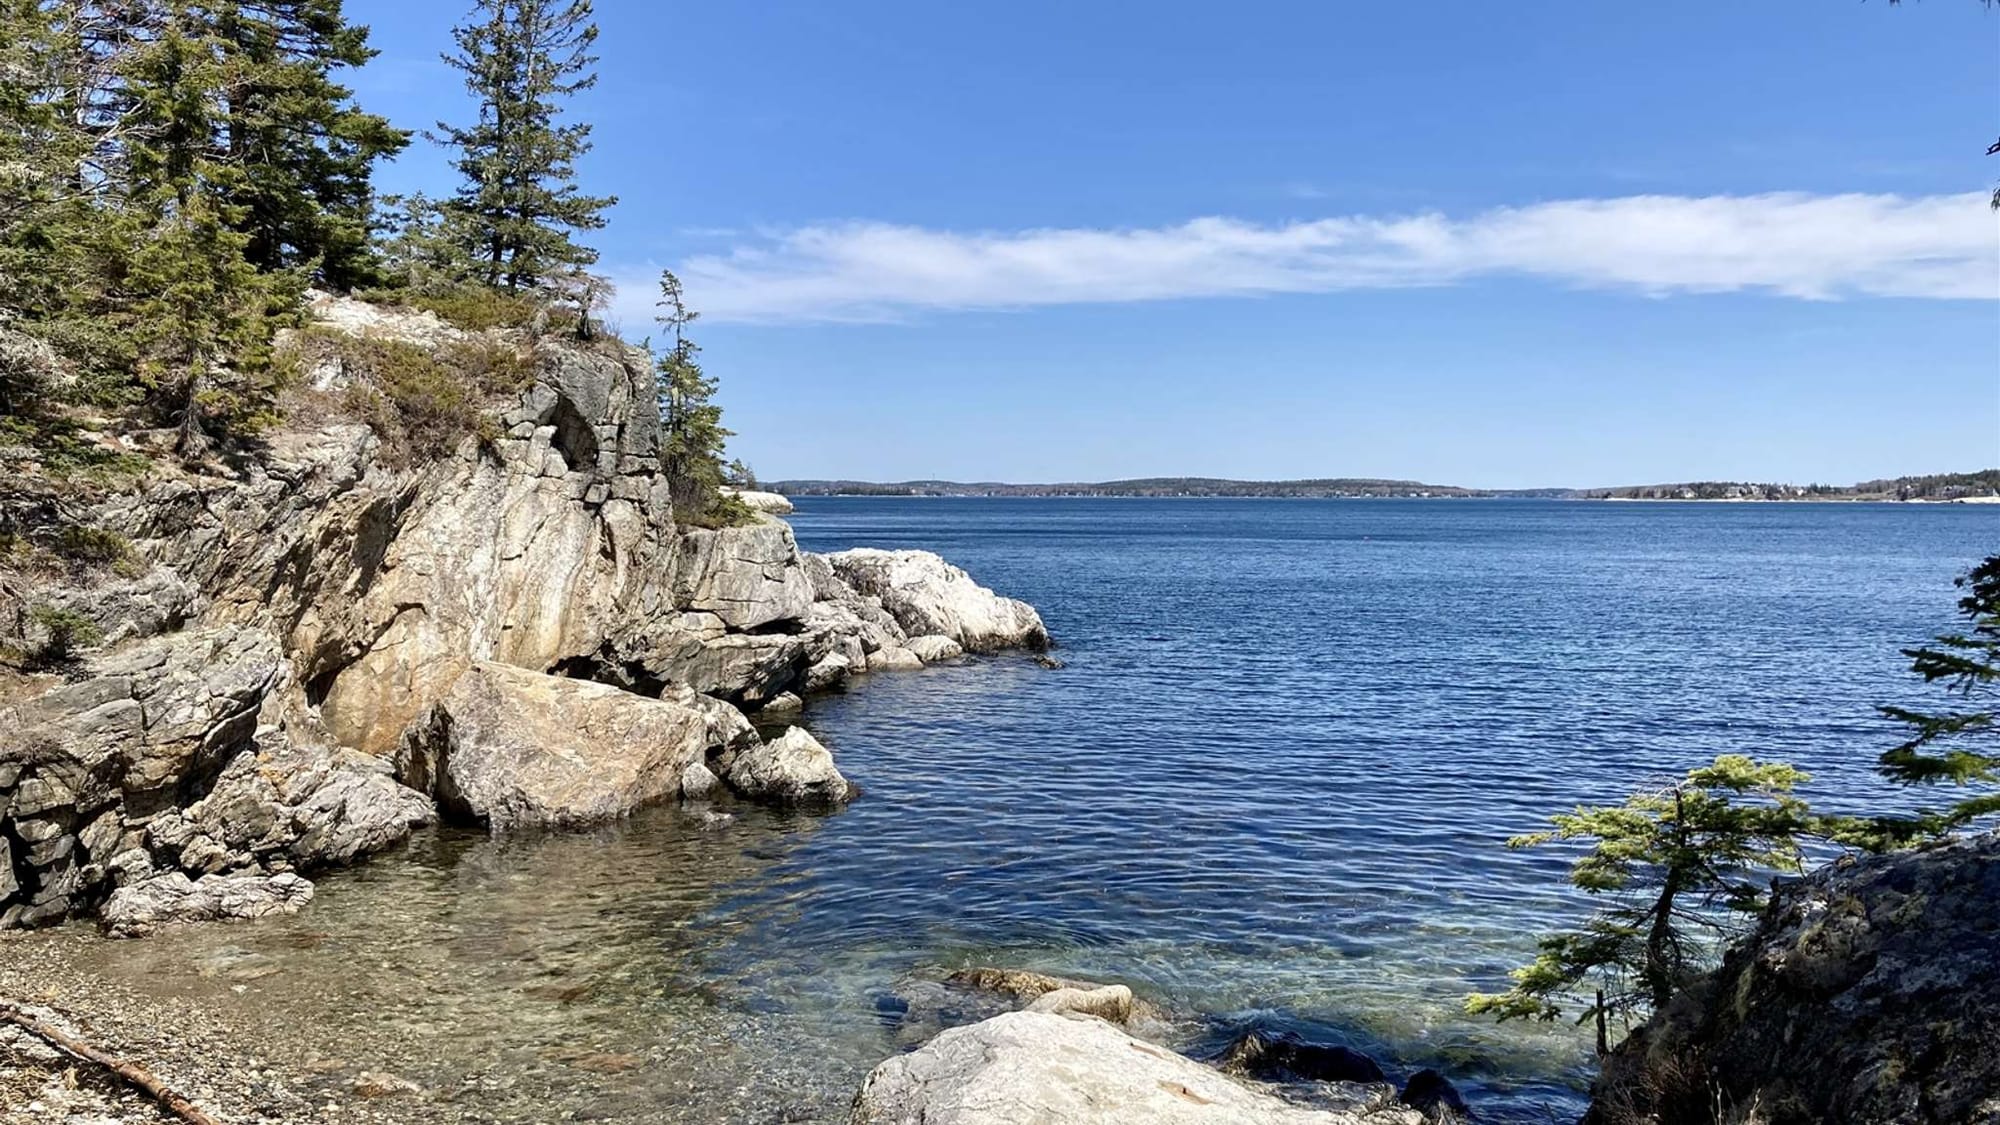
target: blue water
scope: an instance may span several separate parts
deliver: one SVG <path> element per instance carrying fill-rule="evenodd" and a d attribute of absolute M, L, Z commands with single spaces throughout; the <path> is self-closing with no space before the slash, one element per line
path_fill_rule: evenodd
<path fill-rule="evenodd" d="M 1611 800 L 1728 751 L 1785 757 L 1814 772 L 1809 796 L 1836 809 L 1899 801 L 1869 770 L 1894 733 L 1872 708 L 1913 692 L 1897 649 L 1952 624 L 1952 577 L 2000 545 L 2000 509 L 1975 507 L 1390 501 L 855 499 L 805 499 L 792 523 L 808 550 L 871 545 L 933 549 L 1043 612 L 1068 667 L 1049 673 L 1021 661 L 877 680 L 812 712 L 813 723 L 869 795 L 816 835 L 791 862 L 814 905 L 778 938 L 803 950 L 868 943 L 978 949 L 1015 946 L 1042 965 L 1125 980 L 1144 993 L 1211 1012 L 1263 1009 L 1316 1016 L 1403 1060 L 1440 1063 L 1513 1100 L 1563 1099 L 1549 1087 L 1577 1079 L 1575 1044 L 1465 1020 L 1456 1008 L 1467 989 L 1500 987 L 1538 933 L 1576 905 L 1561 887 L 1561 855 L 1505 850 L 1500 841 L 1579 801 Z"/>
<path fill-rule="evenodd" d="M 1895 733 L 1872 708 L 1921 696 L 1896 650 L 1954 624 L 1952 577 L 2000 546 L 2000 507 L 1458 501 L 948 500 L 804 499 L 792 523 L 808 550 L 868 545 L 933 549 L 1043 613 L 1068 667 L 1048 671 L 1017 655 L 881 676 L 812 703 L 806 720 L 865 793 L 846 809 L 822 817 L 741 810 L 718 826 L 666 808 L 592 834 L 496 839 L 449 833 L 320 882 L 320 898 L 297 918 L 187 931 L 111 948 L 76 938 L 103 971 L 157 990 L 196 993 L 361 1066 L 377 1058 L 495 1121 L 549 1121 L 559 1109 L 602 1121 L 838 1121 L 866 1069 L 913 1040 L 896 1016 L 911 979 L 961 965 L 1000 964 L 1115 981 L 1184 1017 L 1177 1046 L 1200 1047 L 1210 1026 L 1253 1017 L 1305 1023 L 1377 1055 L 1392 1073 L 1440 1065 L 1490 1120 L 1546 1121 L 1579 1108 L 1589 1050 L 1574 1028 L 1493 1024 L 1460 1014 L 1464 992 L 1499 987 L 1539 934 L 1576 913 L 1560 854 L 1507 851 L 1501 841 L 1578 802 L 1611 800 L 1728 751 L 1785 757 L 1814 772 L 1806 795 L 1831 808 L 1863 809 L 1906 800 L 1869 771 Z"/>

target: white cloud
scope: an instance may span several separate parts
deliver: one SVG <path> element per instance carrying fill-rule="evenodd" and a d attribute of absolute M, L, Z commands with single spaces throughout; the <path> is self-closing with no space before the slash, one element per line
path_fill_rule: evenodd
<path fill-rule="evenodd" d="M 1652 295 L 1749 291 L 1806 299 L 1873 297 L 1984 299 L 2000 298 L 2000 235 L 1983 191 L 1941 196 L 1775 194 L 1701 197 L 1649 196 L 1563 201 L 1496 209 L 1457 219 L 1439 214 L 1337 217 L 1269 226 L 1215 216 L 1152 229 L 1040 229 L 1011 232 L 958 232 L 873 222 L 820 225 L 763 234 L 724 253 L 697 255 L 677 266 L 691 300 L 711 320 L 740 322 L 886 320 L 926 310 L 1004 309 L 1048 305 L 1449 285 L 1483 277 L 1527 276 L 1569 286 L 1625 289 Z M 633 271 L 620 302 L 628 319 L 646 320 L 655 272 Z"/>

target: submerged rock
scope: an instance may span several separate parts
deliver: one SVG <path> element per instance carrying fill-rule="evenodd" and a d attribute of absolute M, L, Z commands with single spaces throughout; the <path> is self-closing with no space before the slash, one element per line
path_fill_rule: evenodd
<path fill-rule="evenodd" d="M 752 742 L 726 752 L 717 760 L 722 776 L 736 792 L 752 799 L 780 804 L 825 805 L 847 802 L 856 792 L 855 787 L 840 773 L 830 752 L 802 727 L 788 727 L 781 736 L 768 742 Z"/>
<path fill-rule="evenodd" d="M 1941 1125 L 2000 1121 L 2000 904 L 2000 833 L 1988 833 L 1907 853 L 1838 862 L 1778 890 L 1752 933 L 1731 947 L 1716 971 L 1680 995 L 1606 1058 L 1586 1121 L 1602 1125 L 1655 1120 L 1711 1120 L 1715 1104 L 1734 1107 L 1728 1120 L 1790 1125 L 1837 1121 L 1851 1125 Z"/>
<path fill-rule="evenodd" d="M 1029 1011 L 1011 1013 L 943 1032 L 924 1047 L 880 1064 L 867 1078 L 852 1106 L 851 1125 L 1224 1125 L 1419 1125 L 1422 1115 L 1403 1107 L 1358 1114 L 1305 1109 L 1241 1084 L 1211 1068 L 1130 1035 L 1097 1018 Z"/>
<path fill-rule="evenodd" d="M 578 826 L 612 819 L 681 794 L 685 772 L 733 738 L 754 738 L 745 719 L 727 708 L 711 708 L 687 692 L 676 698 L 650 699 L 602 684 L 547 675 L 501 664 L 483 663 L 471 668 L 407 735 L 399 755 L 399 772 L 411 786 L 432 790 L 445 810 L 498 830 L 522 825 Z"/>
<path fill-rule="evenodd" d="M 1399 1096 L 1400 1102 L 1421 1112 L 1429 1125 L 1457 1125 L 1472 1120 L 1471 1111 L 1455 1086 L 1438 1071 L 1426 1068 L 1418 1071 L 1407 1080 Z"/>
<path fill-rule="evenodd" d="M 1223 1052 L 1218 1062 L 1224 1069 L 1266 1081 L 1279 1082 L 1310 1082 L 1381 1083 L 1386 1077 L 1380 1066 L 1366 1054 L 1338 1044 L 1317 1043 L 1295 1033 L 1254 1028 L 1242 1034 Z"/>

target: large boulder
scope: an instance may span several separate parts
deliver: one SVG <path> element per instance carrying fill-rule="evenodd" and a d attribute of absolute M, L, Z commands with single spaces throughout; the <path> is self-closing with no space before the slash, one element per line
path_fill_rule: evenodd
<path fill-rule="evenodd" d="M 1024 1010 L 945 1031 L 919 1050 L 883 1062 L 869 1075 L 853 1103 L 852 1125 L 1125 1125 L 1139 1121 L 1153 1125 L 1421 1125 L 1422 1115 L 1404 1107 L 1355 1114 L 1306 1109 L 1245 1085 L 1181 1055 L 1133 1037 L 1097 1018 Z"/>
<path fill-rule="evenodd" d="M 2000 835 L 1989 833 L 1904 854 L 1842 861 L 1778 890 L 1753 932 L 1730 948 L 1716 972 L 1686 991 L 1622 1043 L 1605 1062 L 1587 1121 L 1600 1125 L 1687 1120 L 1793 1125 L 1835 1121 L 1853 1125 L 1941 1125 L 2000 1121 Z"/>
<path fill-rule="evenodd" d="M 824 556 L 836 576 L 860 595 L 879 597 L 882 606 L 909 636 L 936 634 L 951 638 L 968 651 L 987 652 L 1010 648 L 1046 649 L 1049 636 L 1037 612 L 1028 604 L 1001 596 L 973 581 L 965 571 L 926 551 L 859 548 Z"/>
<path fill-rule="evenodd" d="M 407 734 L 398 756 L 399 772 L 411 786 L 434 792 L 443 810 L 497 830 L 527 825 L 578 826 L 613 819 L 680 794 L 684 772 L 734 740 L 755 738 L 746 719 L 733 710 L 685 689 L 654 700 L 603 684 L 548 675 L 498 663 L 474 664 Z"/>

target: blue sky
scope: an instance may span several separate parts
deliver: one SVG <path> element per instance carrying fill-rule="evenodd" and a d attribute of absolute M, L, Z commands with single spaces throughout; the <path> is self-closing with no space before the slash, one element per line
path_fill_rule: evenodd
<path fill-rule="evenodd" d="M 2000 165 L 1981 153 L 2000 131 L 2000 14 L 1970 0 L 1773 0 L 1723 5 L 1604 4 L 1599 0 L 1408 4 L 816 3 L 694 4 L 599 0 L 601 82 L 575 106 L 596 128 L 584 184 L 622 199 L 596 243 L 623 292 L 615 315 L 629 336 L 646 334 L 653 279 L 671 265 L 706 316 L 698 334 L 742 456 L 767 478 L 1079 480 L 1152 475 L 1397 477 L 1476 486 L 1594 485 L 1706 478 L 1832 481 L 2000 465 L 2000 221 L 1984 207 Z M 460 5 L 348 0 L 384 55 L 353 79 L 364 104 L 411 128 L 469 112 L 457 75 L 436 62 Z M 450 190 L 444 156 L 421 142 L 380 177 L 388 190 Z"/>

